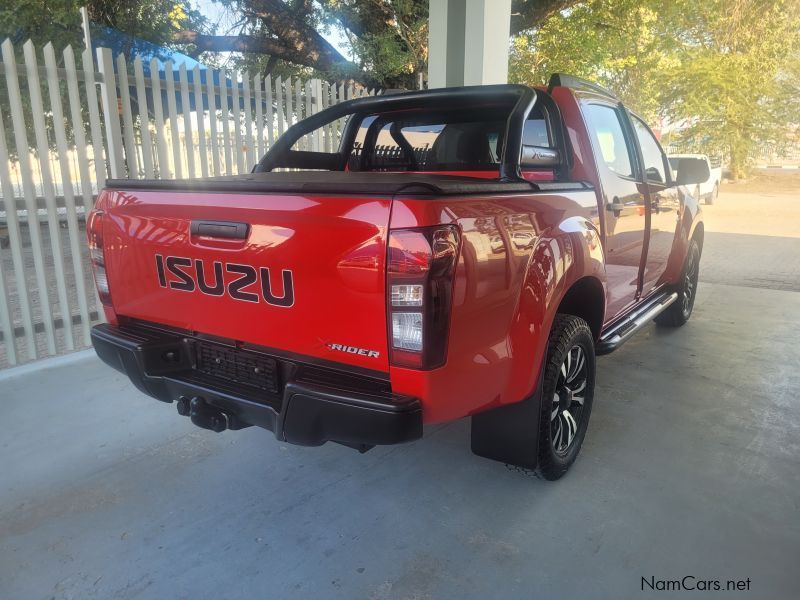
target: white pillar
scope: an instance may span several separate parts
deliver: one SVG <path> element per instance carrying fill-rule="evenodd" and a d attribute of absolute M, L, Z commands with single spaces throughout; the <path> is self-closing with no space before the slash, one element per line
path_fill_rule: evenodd
<path fill-rule="evenodd" d="M 507 83 L 510 27 L 511 0 L 430 0 L 429 15 L 429 53 L 428 84 L 429 88 L 502 83 Z"/>
<path fill-rule="evenodd" d="M 428 88 L 434 88 L 445 87 L 446 83 L 447 32 L 448 0 L 429 0 L 429 31 L 428 54 Z"/>

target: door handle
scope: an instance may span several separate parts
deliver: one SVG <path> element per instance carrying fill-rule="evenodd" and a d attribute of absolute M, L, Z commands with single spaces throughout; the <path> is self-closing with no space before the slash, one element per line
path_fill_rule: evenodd
<path fill-rule="evenodd" d="M 222 221 L 192 221 L 190 227 L 191 235 L 196 236 L 227 239 L 238 240 L 246 240 L 249 232 L 249 225 L 246 223 Z"/>

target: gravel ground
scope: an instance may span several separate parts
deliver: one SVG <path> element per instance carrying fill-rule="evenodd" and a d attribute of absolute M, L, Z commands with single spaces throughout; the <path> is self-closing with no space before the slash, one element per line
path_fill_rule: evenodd
<path fill-rule="evenodd" d="M 800 192 L 783 191 L 741 192 L 735 186 L 723 186 L 717 202 L 711 206 L 703 206 L 706 237 L 701 264 L 701 280 L 717 283 L 792 291 L 800 291 Z"/>

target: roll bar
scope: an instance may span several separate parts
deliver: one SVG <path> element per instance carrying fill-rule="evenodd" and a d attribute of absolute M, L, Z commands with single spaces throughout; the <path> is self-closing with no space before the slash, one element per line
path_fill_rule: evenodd
<path fill-rule="evenodd" d="M 499 169 L 500 181 L 524 181 L 521 175 L 520 165 L 524 124 L 537 99 L 536 90 L 523 85 L 508 84 L 504 85 L 472 86 L 417 91 L 366 97 L 344 101 L 314 114 L 291 126 L 275 143 L 254 168 L 253 172 L 268 172 L 280 167 L 344 170 L 356 132 L 350 121 L 343 132 L 343 141 L 338 152 L 334 153 L 295 151 L 291 149 L 301 137 L 338 119 L 352 115 L 367 116 L 371 114 L 416 109 L 423 110 L 448 109 L 469 103 L 474 104 L 492 104 L 506 101 L 513 105 L 507 119 Z"/>

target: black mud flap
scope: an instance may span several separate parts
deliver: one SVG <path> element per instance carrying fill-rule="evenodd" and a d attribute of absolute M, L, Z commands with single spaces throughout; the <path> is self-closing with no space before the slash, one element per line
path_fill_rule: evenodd
<path fill-rule="evenodd" d="M 493 460 L 529 469 L 536 469 L 538 461 L 538 449 L 542 391 L 543 370 L 541 371 L 534 394 L 521 402 L 506 405 L 471 416 L 471 450 L 476 455 Z"/>

